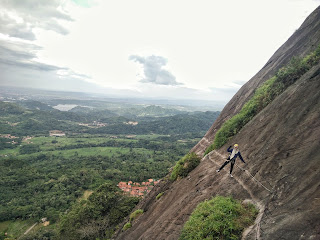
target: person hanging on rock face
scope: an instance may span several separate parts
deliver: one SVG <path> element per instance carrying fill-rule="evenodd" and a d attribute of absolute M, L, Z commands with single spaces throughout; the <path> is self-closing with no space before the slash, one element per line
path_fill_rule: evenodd
<path fill-rule="evenodd" d="M 242 157 L 239 149 L 238 144 L 235 144 L 233 150 L 231 147 L 233 146 L 228 146 L 230 147 L 226 150 L 231 153 L 227 159 L 227 161 L 217 170 L 215 171 L 219 172 L 229 163 L 231 163 L 230 170 L 230 177 L 233 177 L 232 174 L 233 167 L 235 163 L 236 157 L 237 159 L 238 155 L 241 160 L 241 161 L 245 163 L 245 162 Z"/>

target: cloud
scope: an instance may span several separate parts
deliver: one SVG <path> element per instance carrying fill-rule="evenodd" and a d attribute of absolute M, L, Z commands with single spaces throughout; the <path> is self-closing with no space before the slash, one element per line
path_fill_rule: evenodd
<path fill-rule="evenodd" d="M 1 76 L 0 77 L 0 86 L 9 86 L 29 88 L 35 88 L 55 90 L 69 91 L 92 92 L 98 92 L 102 88 L 77 76 L 68 76 L 70 75 L 59 76 L 56 71 L 40 71 L 33 68 L 29 68 L 11 65 L 7 65 L 3 69 L 0 61 Z"/>
<path fill-rule="evenodd" d="M 52 0 L 48 1 L 38 0 L 30 0 L 26 1 L 14 0 L 0 0 L 0 32 L 9 36 L 29 40 L 34 40 L 36 39 L 35 35 L 32 30 L 35 28 L 41 28 L 47 30 L 51 30 L 60 34 L 65 35 L 70 32 L 57 21 L 61 21 L 59 20 L 70 21 L 74 20 L 67 14 L 63 10 L 63 6 L 60 0 Z"/>
<path fill-rule="evenodd" d="M 25 22 L 21 23 L 18 23 L 7 14 L 3 12 L 0 11 L 0 32 L 9 36 L 23 39 L 30 40 L 34 40 L 36 39 L 35 36 L 31 30 L 31 29 Z"/>
<path fill-rule="evenodd" d="M 41 48 L 33 44 L 31 44 L 9 41 L 5 41 L 0 39 L 0 65 L 2 69 L 9 65 L 21 68 L 30 68 L 35 70 L 46 71 L 55 71 L 59 70 L 63 68 L 39 62 L 35 60 L 37 58 L 36 53 Z"/>
<path fill-rule="evenodd" d="M 1 71 L 0 78 L 0 86 L 13 86 L 61 90 L 82 91 L 98 91 L 100 87 L 95 84 L 93 84 L 90 77 L 84 74 L 78 73 L 68 68 L 56 66 L 41 62 L 37 59 L 37 54 L 42 48 L 34 44 L 28 43 L 24 41 L 20 41 L 4 40 L 0 38 L 0 67 Z"/>
<path fill-rule="evenodd" d="M 154 56 L 154 55 L 146 57 L 142 57 L 137 55 L 131 55 L 128 59 L 139 63 L 143 65 L 144 78 L 141 79 L 140 82 L 147 83 L 151 83 L 161 85 L 171 85 L 173 86 L 178 85 L 182 85 L 182 83 L 177 82 L 175 76 L 167 70 L 163 69 L 163 67 L 167 64 L 167 60 L 163 57 L 159 56 Z"/>
<path fill-rule="evenodd" d="M 58 0 L 42 1 L 44 0 L 30 0 L 26 1 L 16 0 L 1 0 L 0 3 L 2 6 L 8 10 L 11 10 L 19 13 L 24 16 L 30 17 L 31 18 L 44 19 L 53 18 L 65 20 L 72 20 L 70 16 L 59 9 L 61 9 L 62 1 Z"/>
<path fill-rule="evenodd" d="M 43 48 L 37 45 L 35 28 L 40 28 L 46 30 L 50 30 L 63 35 L 68 34 L 68 30 L 62 25 L 65 21 L 73 21 L 71 17 L 63 10 L 63 1 L 57 0 L 44 1 L 42 0 L 30 0 L 26 1 L 12 0 L 0 0 L 0 67 L 1 71 L 0 78 L 0 85 L 9 86 L 31 87 L 42 88 L 51 88 L 60 89 L 71 88 L 79 90 L 89 89 L 97 89 L 96 85 L 91 83 L 91 78 L 83 74 L 78 73 L 69 68 L 49 64 L 40 60 L 39 56 Z"/>
<path fill-rule="evenodd" d="M 79 74 L 68 68 L 59 67 L 36 61 L 36 51 L 40 48 L 32 44 L 23 44 L 15 42 L 4 42 L 0 40 L 0 67 L 1 71 L 0 80 L 0 86 L 10 86 L 23 87 L 62 90 L 75 91 L 98 91 L 99 87 L 91 82 L 89 77 L 83 74 Z"/>

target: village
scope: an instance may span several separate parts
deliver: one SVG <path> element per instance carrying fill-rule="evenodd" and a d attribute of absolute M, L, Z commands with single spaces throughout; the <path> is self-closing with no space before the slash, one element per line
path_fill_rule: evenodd
<path fill-rule="evenodd" d="M 91 123 L 80 123 L 77 125 L 81 126 L 85 126 L 89 127 L 96 128 L 107 126 L 107 125 L 106 123 L 96 122 L 98 121 L 94 121 Z"/>
<path fill-rule="evenodd" d="M 15 139 L 19 139 L 19 137 L 11 135 L 12 134 L 0 134 L 0 138 L 10 139 L 7 141 L 10 141 L 5 143 L 12 144 L 18 144 L 17 140 L 16 142 Z"/>
<path fill-rule="evenodd" d="M 153 186 L 160 182 L 160 180 L 156 181 L 153 179 L 148 179 L 148 181 L 146 182 L 139 183 L 130 181 L 128 182 L 119 182 L 117 186 L 124 192 L 129 195 L 131 196 L 138 197 L 143 197 L 152 190 Z"/>
<path fill-rule="evenodd" d="M 19 142 L 15 139 L 20 139 L 22 138 L 22 142 L 24 142 L 28 144 L 30 144 L 33 142 L 29 141 L 34 137 L 30 136 L 18 137 L 19 136 L 14 136 L 10 134 L 0 134 L 0 138 L 8 139 L 10 141 L 5 143 L 14 144 L 18 144 Z M 63 132 L 58 130 L 52 130 L 50 131 L 49 132 L 49 136 L 53 136 L 58 137 L 66 136 L 67 135 Z"/>
<path fill-rule="evenodd" d="M 49 130 L 49 134 L 50 138 L 51 136 L 58 137 L 62 137 L 66 136 L 65 132 L 58 130 L 51 130 L 50 132 Z"/>
<path fill-rule="evenodd" d="M 123 124 L 135 126 L 139 124 L 138 123 L 137 121 L 130 121 L 126 122 L 122 122 L 125 123 Z"/>

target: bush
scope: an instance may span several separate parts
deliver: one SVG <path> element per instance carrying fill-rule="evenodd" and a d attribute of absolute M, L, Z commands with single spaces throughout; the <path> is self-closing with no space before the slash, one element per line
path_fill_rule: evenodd
<path fill-rule="evenodd" d="M 156 200 L 159 200 L 162 196 L 164 193 L 165 192 L 163 192 L 159 193 L 156 197 Z"/>
<path fill-rule="evenodd" d="M 229 197 L 217 196 L 208 201 L 207 200 L 199 204 L 193 212 L 189 219 L 184 226 L 179 239 L 183 240 L 194 239 L 192 240 L 213 239 L 221 239 L 236 240 L 241 239 L 242 231 L 247 227 L 253 224 L 258 211 L 253 204 L 243 205 L 238 201 Z"/>
<path fill-rule="evenodd" d="M 144 211 L 141 209 L 137 209 L 137 210 L 130 214 L 129 221 L 130 222 L 126 223 L 122 229 L 124 231 L 125 231 L 130 228 L 132 227 L 132 222 L 142 215 Z"/>
<path fill-rule="evenodd" d="M 141 209 L 139 209 L 130 214 L 130 222 L 132 222 L 137 219 L 137 218 L 143 214 L 143 210 Z"/>
<path fill-rule="evenodd" d="M 187 176 L 189 172 L 190 172 L 199 165 L 201 159 L 194 153 L 190 153 L 188 154 L 178 161 L 174 167 L 170 177 L 171 180 L 174 181 L 179 177 L 183 177 Z"/>
<path fill-rule="evenodd" d="M 131 222 L 129 222 L 125 224 L 122 230 L 125 231 L 128 229 L 132 227 L 132 226 Z"/>
<path fill-rule="evenodd" d="M 257 89 L 254 95 L 242 108 L 239 113 L 234 116 L 223 124 L 221 128 L 216 133 L 213 143 L 205 150 L 205 155 L 213 150 L 221 147 L 231 139 L 235 135 L 241 130 L 243 126 L 247 124 L 250 120 L 270 103 L 279 95 L 283 92 L 313 66 L 319 62 L 320 58 L 320 44 L 317 49 L 313 52 L 302 59 L 297 57 L 292 58 L 290 62 L 287 66 L 281 68 L 277 71 L 276 75 L 268 80 Z"/>
<path fill-rule="evenodd" d="M 30 154 L 34 153 L 39 152 L 41 151 L 39 146 L 34 144 L 30 144 L 26 145 L 21 146 L 20 150 L 19 148 L 19 154 Z"/>

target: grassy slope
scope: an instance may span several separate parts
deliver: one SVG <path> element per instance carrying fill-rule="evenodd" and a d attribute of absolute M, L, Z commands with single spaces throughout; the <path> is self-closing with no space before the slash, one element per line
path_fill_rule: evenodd
<path fill-rule="evenodd" d="M 61 148 L 67 146 L 72 146 L 78 144 L 100 144 L 111 140 L 105 137 L 83 138 L 82 137 L 76 138 L 72 138 L 62 137 L 58 138 L 52 137 L 35 137 L 30 140 L 31 144 L 40 145 L 41 152 L 20 155 L 19 150 L 21 146 L 28 145 L 28 143 L 24 142 L 16 148 L 12 149 L 6 149 L 0 150 L 0 157 L 5 155 L 18 156 L 18 158 L 22 158 L 30 156 L 36 156 L 41 154 L 45 154 L 54 155 L 60 154 L 65 157 L 69 157 L 77 152 L 81 156 L 89 156 L 93 155 L 110 156 L 119 153 L 128 153 L 130 148 L 118 147 L 85 147 L 81 148 L 56 150 L 54 149 Z M 113 139 L 112 141 L 123 143 L 136 142 L 136 139 L 123 139 Z M 151 150 L 140 148 L 135 148 L 135 150 L 141 153 L 151 153 Z M 139 136 L 140 139 L 150 139 L 150 136 Z M 52 143 L 55 139 L 59 143 Z M 154 138 L 154 136 L 151 137 Z"/>
<path fill-rule="evenodd" d="M 17 237 L 23 235 L 25 231 L 31 227 L 35 222 L 34 220 L 16 220 L 14 221 L 10 221 L 0 222 L 0 234 L 1 232 L 6 233 L 4 232 L 8 233 L 8 236 Z"/>

